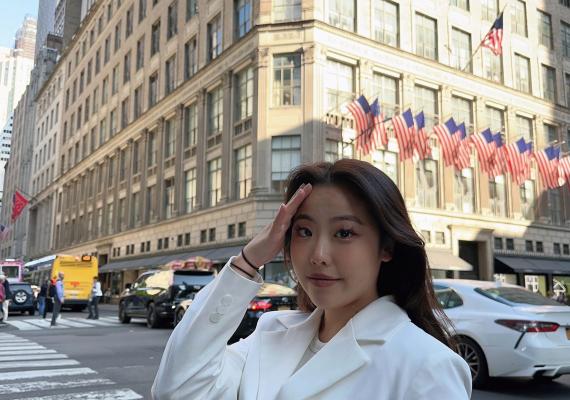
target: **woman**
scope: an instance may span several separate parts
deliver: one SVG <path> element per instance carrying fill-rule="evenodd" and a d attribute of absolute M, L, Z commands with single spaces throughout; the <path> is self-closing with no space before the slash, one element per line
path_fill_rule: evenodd
<path fill-rule="evenodd" d="M 468 365 L 452 350 L 448 320 L 440 310 L 434 297 L 424 243 L 413 229 L 402 197 L 394 183 L 382 172 L 368 163 L 355 160 L 340 160 L 333 164 L 323 163 L 301 167 L 291 173 L 287 187 L 286 203 L 281 205 L 272 223 L 267 226 L 236 256 L 232 257 L 215 280 L 201 291 L 168 342 L 152 391 L 154 399 L 348 399 L 468 399 L 471 393 L 471 379 Z M 261 317 L 254 333 L 244 340 L 227 347 L 226 343 L 238 326 L 248 305 L 263 281 L 256 269 L 274 258 L 281 249 L 296 276 L 300 311 L 269 312 Z"/>
<path fill-rule="evenodd" d="M 48 291 L 50 282 L 49 279 L 45 279 L 40 288 L 40 291 L 38 295 L 38 310 L 40 315 L 45 319 L 46 317 L 46 299 L 48 296 Z"/>

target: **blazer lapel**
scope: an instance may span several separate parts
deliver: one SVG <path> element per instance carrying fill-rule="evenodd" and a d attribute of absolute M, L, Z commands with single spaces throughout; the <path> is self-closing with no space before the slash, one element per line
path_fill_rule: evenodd
<path fill-rule="evenodd" d="M 317 309 L 307 318 L 300 323 L 295 324 L 291 321 L 298 321 L 298 314 L 292 314 L 277 318 L 284 326 L 284 330 L 262 332 L 260 339 L 260 377 L 258 399 L 270 399 L 275 398 L 280 388 L 294 372 L 307 348 L 317 331 L 321 320 L 322 311 Z"/>

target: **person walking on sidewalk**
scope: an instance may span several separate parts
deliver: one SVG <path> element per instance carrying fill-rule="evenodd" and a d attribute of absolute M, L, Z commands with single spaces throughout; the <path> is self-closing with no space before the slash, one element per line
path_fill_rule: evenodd
<path fill-rule="evenodd" d="M 46 317 L 47 305 L 46 303 L 48 295 L 49 283 L 49 279 L 46 279 L 42 284 L 40 288 L 40 291 L 38 295 L 38 310 L 40 315 L 45 319 Z"/>
<path fill-rule="evenodd" d="M 56 326 L 56 321 L 58 317 L 61 310 L 62 305 L 64 302 L 64 288 L 63 283 L 64 275 L 63 271 L 58 273 L 58 278 L 55 285 L 55 295 L 53 299 L 53 309 L 51 322 L 51 326 Z"/>
<path fill-rule="evenodd" d="M 99 281 L 97 276 L 93 276 L 93 282 L 90 299 L 88 303 L 89 317 L 88 315 L 87 319 L 99 319 L 98 304 L 100 299 L 102 295 L 101 285 Z"/>
<path fill-rule="evenodd" d="M 0 275 L 0 326 L 4 326 L 5 322 L 3 321 L 4 317 L 3 304 L 5 300 L 5 291 L 4 286 L 3 284 L 6 279 L 4 275 Z"/>
<path fill-rule="evenodd" d="M 5 275 L 2 274 L 4 277 L 3 285 L 5 294 L 4 303 L 3 301 L 2 306 L 4 317 L 4 322 L 6 322 L 8 318 L 9 310 L 9 306 L 12 295 L 9 282 Z"/>

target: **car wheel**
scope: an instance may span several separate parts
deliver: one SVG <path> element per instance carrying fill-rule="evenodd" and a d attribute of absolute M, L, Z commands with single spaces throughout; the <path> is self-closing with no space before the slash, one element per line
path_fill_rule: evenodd
<path fill-rule="evenodd" d="M 127 316 L 125 304 L 122 301 L 119 305 L 119 321 L 124 324 L 130 323 L 131 317 Z"/>
<path fill-rule="evenodd" d="M 175 321 L 174 326 L 177 326 L 180 322 L 184 316 L 185 312 L 181 307 L 177 312 L 175 316 Z"/>
<path fill-rule="evenodd" d="M 147 327 L 152 328 L 150 329 L 155 329 L 160 327 L 160 322 L 161 322 L 157 314 L 156 309 L 154 303 L 150 303 L 147 308 Z"/>
<path fill-rule="evenodd" d="M 459 355 L 466 361 L 470 369 L 472 377 L 473 387 L 478 388 L 484 387 L 488 381 L 489 378 L 487 362 L 483 352 L 476 342 L 466 337 L 460 337 L 458 340 Z"/>
<path fill-rule="evenodd" d="M 25 304 L 29 297 L 28 293 L 22 290 L 19 290 L 15 292 L 13 296 L 13 299 L 16 304 L 21 305 Z"/>

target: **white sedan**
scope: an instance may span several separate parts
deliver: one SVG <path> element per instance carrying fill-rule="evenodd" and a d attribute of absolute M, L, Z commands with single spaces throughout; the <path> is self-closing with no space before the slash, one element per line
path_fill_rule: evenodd
<path fill-rule="evenodd" d="M 483 387 L 489 377 L 526 377 L 545 380 L 553 380 L 565 374 L 570 374 L 570 308 L 519 286 L 495 282 L 468 280 L 434 279 L 434 289 L 439 302 L 454 325 L 461 355 L 470 366 L 475 387 Z"/>

